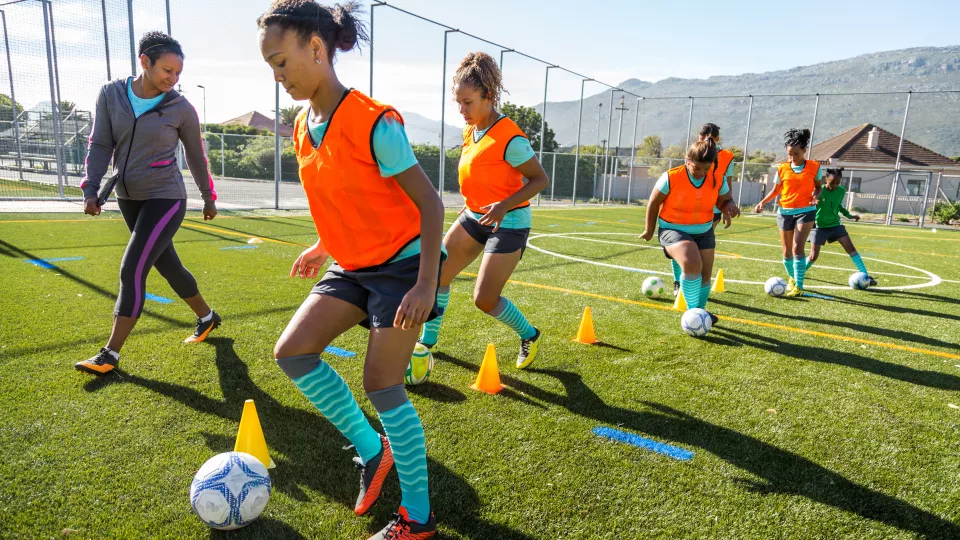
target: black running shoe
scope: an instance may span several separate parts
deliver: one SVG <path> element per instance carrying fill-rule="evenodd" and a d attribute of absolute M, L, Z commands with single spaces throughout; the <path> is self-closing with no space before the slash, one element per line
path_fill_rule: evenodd
<path fill-rule="evenodd" d="M 673 296 L 676 297 L 678 296 L 680 289 L 680 285 L 679 281 L 674 281 L 673 292 Z"/>
<path fill-rule="evenodd" d="M 118 364 L 119 360 L 114 358 L 109 349 L 103 347 L 97 355 L 89 359 L 76 363 L 74 367 L 78 370 L 99 375 L 104 375 L 114 370 Z"/>
<path fill-rule="evenodd" d="M 211 331 L 217 328 L 221 325 L 222 319 L 215 311 L 211 311 L 212 315 L 211 319 L 205 322 L 198 318 L 196 324 L 195 332 L 183 341 L 186 343 L 193 343 L 205 341 Z"/>

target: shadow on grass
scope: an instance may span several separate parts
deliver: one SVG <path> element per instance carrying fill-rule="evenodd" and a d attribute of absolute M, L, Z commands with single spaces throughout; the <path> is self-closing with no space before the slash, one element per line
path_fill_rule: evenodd
<path fill-rule="evenodd" d="M 705 338 L 716 344 L 724 345 L 745 346 L 808 361 L 833 364 L 848 367 L 904 382 L 941 390 L 960 391 L 960 377 L 936 371 L 920 370 L 894 363 L 878 360 L 855 354 L 820 347 L 799 345 L 741 330 L 715 327 L 713 332 Z"/>
<path fill-rule="evenodd" d="M 285 406 L 265 392 L 250 379 L 247 363 L 236 354 L 233 339 L 214 337 L 206 341 L 216 349 L 216 361 L 224 400 L 214 399 L 186 386 L 148 379 L 126 372 L 94 379 L 85 386 L 85 390 L 93 392 L 113 384 L 134 384 L 156 394 L 176 401 L 199 412 L 238 422 L 241 416 L 244 400 L 253 399 L 277 468 L 270 472 L 274 488 L 302 502 L 311 500 L 303 489 L 315 491 L 340 504 L 352 509 L 357 496 L 357 473 L 351 461 L 355 453 L 342 450 L 349 442 L 303 398 L 301 402 L 310 409 Z M 433 508 L 442 526 L 449 527 L 469 538 L 527 539 L 526 534 L 480 518 L 481 503 L 475 490 L 462 478 L 442 464 L 428 458 Z M 387 522 L 400 501 L 399 485 L 391 479 L 386 484 L 368 525 L 370 532 L 378 530 Z M 208 444 L 213 451 L 226 451 L 233 447 L 233 436 L 205 433 Z M 262 535 L 251 529 L 243 529 L 233 532 L 230 537 L 245 538 L 250 537 L 287 538 L 283 536 Z"/>
<path fill-rule="evenodd" d="M 643 402 L 650 410 L 636 411 L 609 405 L 584 383 L 579 374 L 554 370 L 529 369 L 526 371 L 555 378 L 564 386 L 565 395 L 555 394 L 509 376 L 502 376 L 510 386 L 535 398 L 562 407 L 579 416 L 612 426 L 617 426 L 674 443 L 697 447 L 762 480 L 738 479 L 738 483 L 749 491 L 762 495 L 779 494 L 800 496 L 905 531 L 931 538 L 960 538 L 960 525 L 893 497 L 858 484 L 801 456 L 725 427 L 713 424 L 659 403 Z M 465 369 L 477 369 L 473 365 L 457 361 Z"/>
<path fill-rule="evenodd" d="M 904 314 L 911 314 L 920 316 L 941 318 L 956 321 L 960 321 L 960 314 L 955 314 L 932 310 L 925 310 L 890 304 L 879 304 L 868 302 L 858 299 L 856 300 L 839 296 L 835 296 L 834 300 L 845 304 L 876 309 L 893 313 Z M 955 299 L 950 300 L 945 297 L 940 297 L 934 296 L 934 298 L 955 304 L 959 301 Z M 866 294 L 890 294 L 885 291 L 871 291 Z"/>
<path fill-rule="evenodd" d="M 890 328 L 871 326 L 845 320 L 835 320 L 818 317 L 809 317 L 796 314 L 788 315 L 788 319 L 817 324 L 826 324 L 874 335 L 881 335 L 893 339 L 949 349 L 955 349 L 959 345 L 930 337 Z M 729 302 L 712 297 L 711 302 L 721 305 L 738 309 L 755 314 L 776 318 L 785 318 L 784 314 L 774 312 L 751 306 Z"/>

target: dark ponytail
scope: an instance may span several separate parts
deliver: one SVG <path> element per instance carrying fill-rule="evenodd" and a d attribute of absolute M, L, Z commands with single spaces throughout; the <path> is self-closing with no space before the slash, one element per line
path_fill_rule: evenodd
<path fill-rule="evenodd" d="M 269 9 L 257 19 L 258 28 L 264 29 L 271 25 L 277 25 L 285 31 L 294 30 L 302 41 L 307 41 L 314 35 L 318 35 L 327 46 L 328 59 L 332 60 L 336 50 L 347 52 L 357 48 L 360 42 L 370 42 L 365 25 L 358 17 L 362 12 L 361 5 L 357 0 L 352 0 L 330 7 L 319 4 L 311 0 L 274 0 Z"/>
<path fill-rule="evenodd" d="M 712 138 L 707 137 L 704 140 L 698 141 L 689 147 L 686 154 L 687 159 L 699 163 L 711 163 L 713 172 L 718 168 L 718 151 L 716 143 Z M 716 183 L 716 174 L 711 174 L 708 170 L 708 174 L 712 179 L 712 186 L 715 187 Z"/>
<path fill-rule="evenodd" d="M 702 138 L 710 138 L 714 137 L 719 138 L 720 132 L 720 128 L 716 124 L 710 123 L 705 123 L 700 129 L 698 135 Z"/>
<path fill-rule="evenodd" d="M 831 168 L 825 169 L 825 176 L 833 176 L 841 180 L 843 176 L 844 167 L 839 168 Z"/>
<path fill-rule="evenodd" d="M 791 129 L 784 134 L 785 146 L 792 146 L 807 149 L 811 138 L 811 131 L 808 129 Z"/>

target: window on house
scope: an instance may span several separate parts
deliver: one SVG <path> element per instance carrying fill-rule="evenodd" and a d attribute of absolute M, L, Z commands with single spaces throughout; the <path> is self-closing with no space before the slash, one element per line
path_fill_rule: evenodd
<path fill-rule="evenodd" d="M 922 195 L 924 186 L 926 181 L 922 179 L 917 179 L 915 180 L 907 180 L 907 194 L 911 196 L 918 196 Z"/>
<path fill-rule="evenodd" d="M 841 186 L 849 192 L 859 193 L 861 188 L 861 177 L 845 177 L 841 179 Z"/>

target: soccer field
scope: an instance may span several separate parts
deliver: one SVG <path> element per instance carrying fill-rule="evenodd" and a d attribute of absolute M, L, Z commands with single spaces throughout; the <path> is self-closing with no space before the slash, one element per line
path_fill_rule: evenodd
<path fill-rule="evenodd" d="M 471 303 L 477 264 L 455 280 L 429 381 L 407 389 L 425 427 L 433 507 L 443 538 L 960 538 L 960 232 L 846 225 L 878 287 L 854 292 L 845 283 L 855 267 L 837 244 L 829 245 L 807 275 L 807 289 L 819 296 L 780 300 L 763 294 L 763 281 L 772 276 L 785 277 L 774 218 L 745 216 L 718 234 L 716 269 L 724 270 L 726 292 L 712 294 L 708 308 L 722 319 L 704 339 L 683 334 L 671 295 L 645 298 L 639 287 L 650 271 L 672 286 L 669 265 L 657 243 L 639 240 L 645 207 L 536 210 L 528 251 L 504 292 L 544 334 L 536 363 L 522 373 L 513 367 L 520 339 Z M 353 515 L 358 483 L 347 442 L 305 399 L 272 360 L 273 344 L 314 283 L 287 277 L 294 258 L 317 237 L 309 216 L 272 212 L 226 215 L 205 223 L 192 211 L 176 237 L 177 252 L 224 323 L 204 344 L 181 343 L 193 328 L 194 316 L 156 272 L 150 273 L 145 314 L 124 348 L 119 371 L 99 379 L 73 370 L 72 363 L 94 355 L 108 337 L 121 260 L 129 235 L 119 215 L 0 215 L 0 397 L 0 538 L 182 538 L 363 538 L 383 526 L 400 501 L 394 474 L 370 516 Z M 232 450 L 245 399 L 254 399 L 273 460 L 273 496 L 259 521 L 231 534 L 212 532 L 193 515 L 188 495 L 194 472 L 216 453 Z M 357 357 L 323 356 L 354 389 L 362 408 L 379 428 L 374 409 L 360 394 L 366 332 L 358 327 L 333 343 Z M 488 342 L 496 345 L 504 391 L 494 396 L 470 390 Z M 611 428 L 693 454 L 686 460 L 595 435 L 595 427 Z M 592 308 L 599 346 L 572 342 L 585 307 Z"/>

